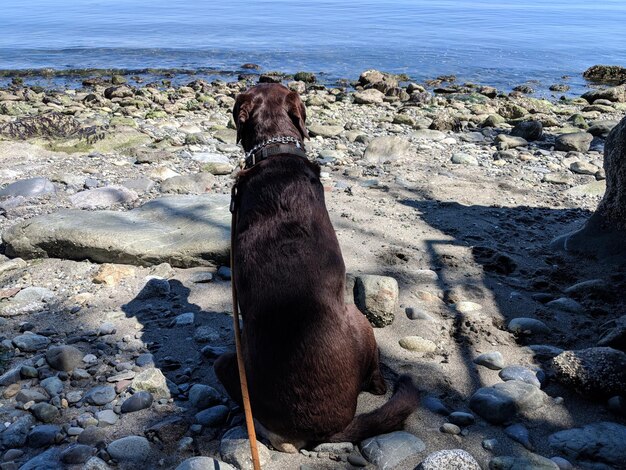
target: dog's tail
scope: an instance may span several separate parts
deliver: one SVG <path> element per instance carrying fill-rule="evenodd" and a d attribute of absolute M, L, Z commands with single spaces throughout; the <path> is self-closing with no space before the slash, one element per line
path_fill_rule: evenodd
<path fill-rule="evenodd" d="M 399 378 L 392 396 L 383 406 L 371 412 L 356 416 L 350 424 L 341 432 L 330 437 L 329 442 L 358 442 L 369 437 L 394 431 L 401 429 L 405 420 L 419 405 L 419 392 L 412 380 L 408 375 L 402 375 Z"/>

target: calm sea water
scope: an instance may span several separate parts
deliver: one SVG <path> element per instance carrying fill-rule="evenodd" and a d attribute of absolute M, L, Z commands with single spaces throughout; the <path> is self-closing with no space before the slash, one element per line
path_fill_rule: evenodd
<path fill-rule="evenodd" d="M 204 68 L 237 72 L 244 62 L 258 63 L 266 70 L 278 70 L 289 73 L 302 70 L 320 73 L 329 83 L 338 78 L 356 79 L 362 70 L 372 68 L 407 74 L 417 81 L 445 74 L 455 74 L 461 79 L 507 88 L 533 80 L 546 87 L 567 74 L 574 89 L 582 87 L 581 72 L 597 63 L 626 65 L 626 0 L 393 0 L 389 1 L 355 0 L 257 0 L 253 1 L 127 0 L 3 0 L 0 10 L 0 69 L 52 68 L 57 69 L 108 68 Z"/>

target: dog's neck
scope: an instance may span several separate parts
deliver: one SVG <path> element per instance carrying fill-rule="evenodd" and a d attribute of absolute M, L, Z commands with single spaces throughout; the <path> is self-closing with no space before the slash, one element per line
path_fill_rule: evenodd
<path fill-rule="evenodd" d="M 249 150 L 245 155 L 245 168 L 250 168 L 262 161 L 272 156 L 289 154 L 307 158 L 304 145 L 300 140 L 290 136 L 278 136 L 262 141 Z"/>

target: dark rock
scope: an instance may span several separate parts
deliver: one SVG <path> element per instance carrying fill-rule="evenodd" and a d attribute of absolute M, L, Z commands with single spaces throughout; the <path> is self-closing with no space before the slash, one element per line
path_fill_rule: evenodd
<path fill-rule="evenodd" d="M 56 436 L 61 432 L 61 427 L 56 425 L 40 425 L 33 428 L 28 435 L 27 442 L 29 447 L 38 448 L 47 447 L 55 443 Z"/>
<path fill-rule="evenodd" d="M 470 413 L 460 412 L 453 412 L 448 415 L 448 420 L 452 423 L 458 426 L 462 427 L 469 426 L 475 423 L 475 419 L 474 415 Z"/>
<path fill-rule="evenodd" d="M 9 425 L 0 435 L 0 448 L 19 448 L 25 445 L 30 428 L 35 424 L 35 418 L 29 414 L 26 414 L 21 416 L 14 422 Z"/>
<path fill-rule="evenodd" d="M 497 384 L 492 387 L 485 387 L 478 390 L 470 399 L 470 408 L 482 417 L 487 421 L 494 424 L 501 424 L 511 420 L 519 414 L 536 410 L 542 407 L 545 402 L 545 394 L 535 386 L 515 380 Z"/>
<path fill-rule="evenodd" d="M 60 415 L 59 410 L 54 406 L 50 404 L 41 402 L 43 403 L 37 403 L 31 406 L 29 410 L 33 413 L 36 418 L 45 423 L 51 422 L 57 419 Z"/>
<path fill-rule="evenodd" d="M 621 66 L 601 65 L 595 65 L 590 67 L 583 73 L 583 77 L 588 80 L 606 83 L 619 83 L 626 82 L 626 68 Z"/>
<path fill-rule="evenodd" d="M 174 416 L 159 422 L 153 425 L 145 431 L 146 436 L 150 439 L 156 438 L 160 441 L 166 444 L 170 444 L 177 443 L 186 433 L 189 428 L 189 424 L 185 418 Z"/>
<path fill-rule="evenodd" d="M 114 400 L 116 396 L 115 388 L 112 386 L 100 386 L 90 389 L 85 395 L 85 400 L 89 403 L 95 405 L 104 405 Z"/>
<path fill-rule="evenodd" d="M 90 446 L 82 444 L 75 444 L 62 451 L 61 456 L 61 461 L 67 464 L 75 465 L 84 463 L 92 457 L 96 450 Z"/>
<path fill-rule="evenodd" d="M 513 136 L 520 137 L 528 141 L 535 141 L 541 139 L 543 131 L 543 127 L 541 121 L 523 121 L 515 125 L 510 134 Z"/>
<path fill-rule="evenodd" d="M 14 346 L 20 349 L 21 351 L 30 352 L 36 351 L 44 348 L 51 342 L 47 337 L 37 334 L 27 333 L 13 338 L 13 342 Z"/>
<path fill-rule="evenodd" d="M 46 359 L 49 365 L 56 370 L 65 371 L 70 371 L 82 364 L 82 360 L 84 355 L 77 347 L 64 345 L 50 348 L 46 353 Z"/>
<path fill-rule="evenodd" d="M 21 118 L 15 121 L 0 125 L 0 135 L 23 140 L 39 137 L 50 138 L 87 137 L 96 132 L 92 127 L 84 129 L 81 125 L 79 121 L 72 116 L 61 113 L 54 112 Z"/>
<path fill-rule="evenodd" d="M 528 430 L 523 424 L 517 423 L 509 426 L 504 429 L 505 433 L 514 440 L 520 443 L 525 447 L 530 450 L 532 450 L 532 444 L 530 440 L 530 435 Z"/>
<path fill-rule="evenodd" d="M 213 427 L 219 426 L 224 423 L 229 413 L 229 409 L 223 405 L 218 405 L 201 411 L 195 415 L 195 422 L 204 426 Z"/>
<path fill-rule="evenodd" d="M 145 437 L 133 435 L 121 438 L 114 441 L 109 444 L 106 449 L 109 455 L 114 459 L 121 463 L 131 463 L 136 465 L 146 461 L 151 453 L 151 447 L 149 442 Z"/>
<path fill-rule="evenodd" d="M 194 384 L 189 391 L 189 401 L 196 409 L 202 410 L 221 402 L 221 394 L 215 389 L 207 385 L 199 384 Z"/>
<path fill-rule="evenodd" d="M 121 408 L 121 413 L 126 413 L 135 412 L 150 407 L 153 401 L 152 394 L 146 391 L 138 391 L 122 403 Z"/>
<path fill-rule="evenodd" d="M 621 317 L 602 326 L 604 331 L 598 342 L 598 346 L 610 347 L 616 349 L 626 352 L 626 315 Z"/>

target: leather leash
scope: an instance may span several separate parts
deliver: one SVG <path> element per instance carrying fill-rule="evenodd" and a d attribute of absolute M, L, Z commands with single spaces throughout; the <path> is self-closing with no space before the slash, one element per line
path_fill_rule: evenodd
<path fill-rule="evenodd" d="M 254 470 L 259 470 L 261 469 L 255 430 L 250 400 L 249 396 L 242 349 L 241 339 L 240 318 L 235 280 L 234 259 L 234 253 L 237 219 L 237 215 L 235 199 L 237 191 L 236 183 L 232 188 L 230 210 L 232 215 L 231 222 L 231 238 L 230 257 L 231 279 L 231 285 L 233 309 L 233 320 L 238 370 L 239 374 L 246 425 L 249 439 L 252 461 Z"/>

